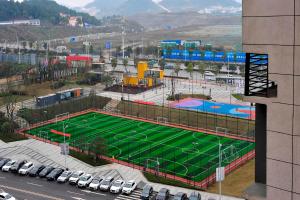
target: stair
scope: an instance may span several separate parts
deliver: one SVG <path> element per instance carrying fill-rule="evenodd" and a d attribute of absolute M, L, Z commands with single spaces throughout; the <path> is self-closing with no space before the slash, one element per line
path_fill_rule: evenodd
<path fill-rule="evenodd" d="M 109 101 L 103 109 L 104 111 L 109 112 L 115 113 L 117 111 L 117 107 L 120 101 L 115 99 L 111 99 L 113 100 Z"/>

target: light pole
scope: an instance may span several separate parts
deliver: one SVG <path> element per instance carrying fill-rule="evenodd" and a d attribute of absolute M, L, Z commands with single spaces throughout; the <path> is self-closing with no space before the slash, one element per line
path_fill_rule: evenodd
<path fill-rule="evenodd" d="M 65 125 L 65 123 L 63 120 L 63 128 L 64 142 L 64 152 L 65 150 L 64 155 L 64 159 L 65 167 L 67 170 L 67 165 L 66 162 L 67 164 L 66 159 L 66 148 L 67 150 L 66 145 L 66 136 L 65 129 L 68 128 L 68 125 Z"/>
<path fill-rule="evenodd" d="M 221 168 L 222 162 L 222 154 L 221 156 L 222 145 L 220 139 L 219 140 L 219 177 L 220 175 Z M 222 182 L 220 179 L 219 184 L 219 200 L 222 200 Z"/>

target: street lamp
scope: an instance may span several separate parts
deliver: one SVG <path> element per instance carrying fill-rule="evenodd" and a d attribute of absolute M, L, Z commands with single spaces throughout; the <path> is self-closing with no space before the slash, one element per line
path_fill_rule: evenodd
<path fill-rule="evenodd" d="M 222 159 L 221 151 L 222 149 L 222 145 L 220 139 L 219 140 L 219 173 L 221 171 Z M 219 199 L 222 200 L 222 182 L 220 179 L 219 184 Z"/>
<path fill-rule="evenodd" d="M 67 168 L 66 159 L 66 136 L 65 129 L 68 128 L 68 125 L 65 125 L 65 123 L 63 120 L 63 128 L 64 142 L 64 152 L 65 150 L 64 154 L 64 158 L 65 168 Z"/>

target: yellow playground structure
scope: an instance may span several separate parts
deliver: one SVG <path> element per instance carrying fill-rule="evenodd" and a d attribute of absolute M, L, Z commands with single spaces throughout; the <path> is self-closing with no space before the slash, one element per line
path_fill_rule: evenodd
<path fill-rule="evenodd" d="M 159 69 L 153 68 L 154 69 L 149 69 L 148 64 L 147 62 L 139 62 L 138 64 L 137 71 L 137 75 L 131 75 L 125 74 L 123 78 L 123 86 L 142 87 L 154 87 L 162 84 L 163 82 L 164 75 L 164 71 Z"/>

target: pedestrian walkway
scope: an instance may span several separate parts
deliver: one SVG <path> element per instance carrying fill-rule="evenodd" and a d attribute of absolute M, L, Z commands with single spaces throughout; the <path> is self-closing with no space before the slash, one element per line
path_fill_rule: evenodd
<path fill-rule="evenodd" d="M 122 194 L 115 198 L 115 200 L 139 200 L 142 192 L 142 190 L 135 190 L 132 194 L 128 195 L 124 195 Z M 149 200 L 150 198 L 151 200 L 154 195 L 155 197 L 155 193 L 154 193 L 150 196 Z"/>
<path fill-rule="evenodd" d="M 168 188 L 173 195 L 180 191 L 189 194 L 193 193 L 193 190 L 155 183 L 151 183 L 144 177 L 143 173 L 138 170 L 125 166 L 117 164 L 110 164 L 98 167 L 94 167 L 79 160 L 70 156 L 66 156 L 66 160 L 67 166 L 65 166 L 65 156 L 60 154 L 60 147 L 32 139 L 20 141 L 17 142 L 5 143 L 0 140 L 0 157 L 7 157 L 13 159 L 19 160 L 24 159 L 32 161 L 35 163 L 39 163 L 47 165 L 51 165 L 55 167 L 68 168 L 73 171 L 80 170 L 93 174 L 94 176 L 98 175 L 108 177 L 106 176 L 111 176 L 117 179 L 130 180 L 134 180 L 141 185 L 149 184 L 153 186 L 154 191 L 158 191 L 162 188 Z M 131 196 L 120 195 L 115 199 L 120 200 L 126 200 L 124 199 L 132 200 L 139 199 L 138 197 L 140 196 L 141 190 L 137 190 Z M 206 200 L 209 198 L 213 198 L 218 199 L 218 195 L 204 192 L 200 192 L 203 199 Z M 221 200 L 241 200 L 243 199 L 237 198 L 224 196 Z"/>

